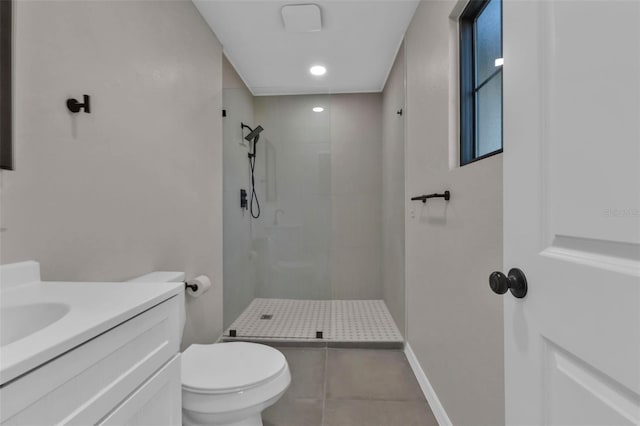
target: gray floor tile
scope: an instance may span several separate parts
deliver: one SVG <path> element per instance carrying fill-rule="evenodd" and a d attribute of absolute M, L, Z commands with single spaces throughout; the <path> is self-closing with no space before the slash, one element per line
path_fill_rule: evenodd
<path fill-rule="evenodd" d="M 322 399 L 324 396 L 324 379 L 326 359 L 326 349 L 322 348 L 307 348 L 277 347 L 286 357 L 291 372 L 292 378 L 291 385 L 285 394 L 284 398 L 294 399 L 298 398 L 315 399 Z"/>
<path fill-rule="evenodd" d="M 345 400 L 326 400 L 323 426 L 439 426 L 426 402 L 416 401 Z"/>
<path fill-rule="evenodd" d="M 262 413 L 262 417 L 264 426 L 322 426 L 323 400 L 303 399 L 289 399 L 283 398 Z"/>
<path fill-rule="evenodd" d="M 327 399 L 371 399 L 409 401 L 424 401 L 423 394 L 405 356 L 401 351 L 387 350 L 336 349 L 329 349 L 327 367 Z"/>

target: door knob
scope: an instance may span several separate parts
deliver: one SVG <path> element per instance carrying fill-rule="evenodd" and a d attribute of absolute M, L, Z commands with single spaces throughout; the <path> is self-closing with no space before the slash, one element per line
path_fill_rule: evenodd
<path fill-rule="evenodd" d="M 490 287 L 496 294 L 504 294 L 509 289 L 514 297 L 518 298 L 523 298 L 526 296 L 528 288 L 525 275 L 519 268 L 512 268 L 506 277 L 503 273 L 496 271 L 491 273 L 489 280 Z"/>

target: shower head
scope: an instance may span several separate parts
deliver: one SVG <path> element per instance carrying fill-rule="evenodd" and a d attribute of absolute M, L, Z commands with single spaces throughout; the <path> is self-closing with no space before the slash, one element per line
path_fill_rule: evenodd
<path fill-rule="evenodd" d="M 262 126 L 258 125 L 255 129 L 251 129 L 249 126 L 242 124 L 243 129 L 244 128 L 248 128 L 251 132 L 244 138 L 248 141 L 254 141 L 254 143 L 257 143 L 259 136 L 260 133 L 264 130 Z"/>

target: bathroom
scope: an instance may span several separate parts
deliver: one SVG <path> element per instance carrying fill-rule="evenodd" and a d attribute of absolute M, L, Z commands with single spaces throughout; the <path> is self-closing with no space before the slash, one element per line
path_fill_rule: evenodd
<path fill-rule="evenodd" d="M 9 80 L 2 68 L 1 102 L 11 89 L 11 144 L 8 152 L 3 131 L 0 179 L 0 257 L 3 306 L 13 303 L 3 287 L 14 276 L 28 276 L 50 288 L 71 282 L 82 310 L 106 309 L 108 303 L 130 303 L 131 322 L 157 311 L 138 289 L 171 295 L 171 353 L 143 376 L 152 377 L 170 359 L 178 363 L 190 347 L 224 345 L 231 340 L 260 342 L 284 355 L 292 375 L 285 394 L 262 412 L 263 425 L 359 425 L 636 424 L 640 397 L 638 366 L 640 204 L 638 137 L 640 50 L 640 6 L 634 2 L 504 2 L 503 150 L 470 162 L 460 162 L 459 25 L 467 0 L 316 1 L 324 28 L 308 33 L 287 33 L 281 8 L 306 2 L 231 2 L 211 0 L 129 1 L 1 1 L 3 26 L 12 21 L 7 54 L 3 43 L 0 55 L 12 71 Z M 255 300 L 304 302 L 303 315 L 322 305 L 327 315 L 310 326 L 298 318 L 260 337 L 234 324 Z M 40 407 L 40 422 L 2 416 L 1 424 L 180 424 L 180 420 L 117 417 L 111 408 L 91 418 L 62 415 L 56 410 Z M 24 395 L 8 394 L 30 376 L 44 382 L 59 380 L 46 370 L 84 347 L 78 343 L 56 359 L 41 361 L 1 383 L 2 412 L 29 408 Z M 519 267 L 526 273 L 532 291 L 523 298 L 493 293 L 504 283 L 499 275 L 489 287 L 489 274 Z M 337 307 L 382 302 L 385 324 L 360 325 L 361 314 L 343 321 Z M 335 25 L 343 33 L 324 49 L 340 52 L 335 63 L 312 54 L 313 38 L 332 33 Z M 165 388 L 171 419 L 181 419 L 180 377 L 167 375 Z M 541 216 L 549 219 L 535 238 L 534 262 L 519 257 Z M 207 290 L 192 298 L 181 282 L 207 276 Z M 156 271 L 177 272 L 153 285 L 126 282 Z M 606 59 L 607 69 L 581 49 L 576 33 Z M 142 386 L 133 385 L 110 399 L 113 408 Z M 36 260 L 29 272 L 10 273 L 7 265 Z M 277 37 L 297 39 L 299 50 L 278 49 Z M 87 94 L 91 105 L 72 112 L 66 100 L 84 102 Z M 370 73 L 357 59 L 356 50 L 375 62 Z M 338 324 L 365 331 L 338 337 Z M 326 76 L 310 75 L 309 66 L 326 65 Z M 585 400 L 576 385 L 600 389 Z M 304 65 L 268 58 L 276 54 L 299 59 Z M 253 199 L 248 153 L 255 159 Z M 410 198 L 446 192 L 451 195 L 414 201 Z M 605 293 L 597 284 L 606 281 L 618 291 Z M 262 312 L 273 316 L 260 324 L 277 324 L 278 312 Z M 270 39 L 261 30 L 274 27 L 281 31 Z M 577 146 L 589 167 L 574 161 Z M 605 137 L 612 151 L 603 152 L 597 143 Z M 524 354 L 541 353 L 535 367 Z M 591 318 L 593 312 L 607 312 L 597 324 Z M 585 98 L 580 87 L 600 88 Z M 109 335 L 106 321 L 95 341 Z M 613 411 L 601 396 L 620 402 Z M 246 191 L 247 209 L 241 207 L 241 188 Z M 259 125 L 259 138 L 244 138 Z M 4 344 L 0 365 L 9 366 Z M 568 381 L 565 370 L 585 380 Z M 559 164 L 573 164 L 570 177 Z M 73 394 L 60 383 L 58 395 Z M 608 76 L 613 67 L 618 74 L 615 83 Z M 570 302 L 579 291 L 582 304 Z M 549 192 L 536 186 L 551 183 Z M 583 405 L 593 409 L 581 417 Z M 12 4 L 7 22 L 5 4 Z"/>

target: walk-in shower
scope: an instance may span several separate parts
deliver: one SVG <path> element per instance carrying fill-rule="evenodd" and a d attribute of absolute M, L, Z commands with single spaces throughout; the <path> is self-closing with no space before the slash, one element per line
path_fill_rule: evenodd
<path fill-rule="evenodd" d="M 381 253 L 381 187 L 374 182 L 381 180 L 379 159 L 381 152 L 378 109 L 380 98 L 373 95 L 350 95 L 341 98 L 337 106 L 331 95 L 269 96 L 253 97 L 246 89 L 224 89 L 223 101 L 226 114 L 224 121 L 224 310 L 225 340 L 328 342 L 365 342 L 388 346 L 402 344 L 402 337 L 383 301 L 380 273 Z M 236 206 L 238 190 L 251 194 L 252 206 L 247 214 Z"/>

